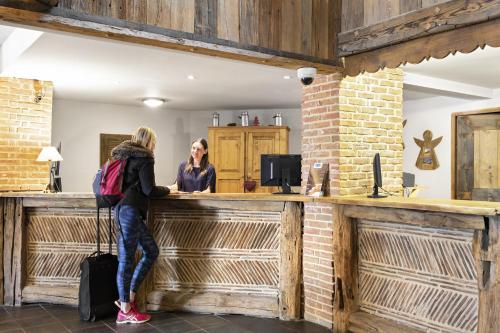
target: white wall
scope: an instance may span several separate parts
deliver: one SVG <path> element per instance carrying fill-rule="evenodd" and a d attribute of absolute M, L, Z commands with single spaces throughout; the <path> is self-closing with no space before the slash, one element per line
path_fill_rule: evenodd
<path fill-rule="evenodd" d="M 63 190 L 69 192 L 90 192 L 92 180 L 99 166 L 99 133 L 121 134 L 132 133 L 138 126 L 143 125 L 151 127 L 157 132 L 158 141 L 155 153 L 155 168 L 156 180 L 159 185 L 166 185 L 172 183 L 179 161 L 186 157 L 179 148 L 189 141 L 191 136 L 189 132 L 189 116 L 184 112 L 161 109 L 151 109 L 119 105 L 88 103 L 78 101 L 60 100 L 55 99 L 53 106 L 52 141 L 55 146 L 61 140 L 63 161 L 61 165 L 61 173 Z"/>
<path fill-rule="evenodd" d="M 166 108 L 153 109 L 121 105 L 91 103 L 78 101 L 55 99 L 53 105 L 52 140 L 53 146 L 62 141 L 62 155 L 64 160 L 61 164 L 61 174 L 64 192 L 90 192 L 92 180 L 99 166 L 99 133 L 120 134 L 132 133 L 138 126 L 143 125 L 153 128 L 159 137 L 155 153 L 155 170 L 157 185 L 168 185 L 174 181 L 178 164 L 189 156 L 190 143 L 194 138 L 208 136 L 207 127 L 212 125 L 212 111 L 177 111 Z M 272 116 L 277 112 L 281 112 L 283 116 L 283 125 L 290 126 L 290 136 L 289 141 L 290 153 L 301 153 L 301 114 L 300 109 L 291 110 L 248 110 L 252 122 L 255 115 L 259 116 L 261 125 L 273 124 Z M 239 122 L 238 116 L 241 111 L 218 111 L 220 115 L 220 124 L 225 125 L 230 122 Z"/>
<path fill-rule="evenodd" d="M 405 102 L 403 106 L 404 119 L 408 120 L 403 132 L 405 147 L 403 158 L 403 171 L 415 174 L 415 182 L 421 189 L 418 196 L 428 198 L 451 198 L 451 114 L 457 112 L 473 111 L 482 109 L 500 107 L 500 97 L 482 100 L 473 100 L 454 97 L 436 97 L 419 100 Z M 437 170 L 419 170 L 415 165 L 420 148 L 415 143 L 413 139 L 415 137 L 421 139 L 425 130 L 431 130 L 433 134 L 433 139 L 443 135 L 443 140 L 435 149 L 440 166 Z"/>

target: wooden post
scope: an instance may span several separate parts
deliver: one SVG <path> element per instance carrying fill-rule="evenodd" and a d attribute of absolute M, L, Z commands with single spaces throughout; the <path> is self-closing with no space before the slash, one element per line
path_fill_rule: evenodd
<path fill-rule="evenodd" d="M 23 198 L 16 198 L 15 217 L 15 232 L 13 260 L 14 267 L 13 271 L 15 275 L 14 286 L 15 284 L 15 306 L 21 306 L 22 302 L 22 288 L 24 287 L 26 279 L 26 254 L 27 250 L 26 245 L 26 228 L 24 219 Z"/>
<path fill-rule="evenodd" d="M 283 320 L 289 320 L 300 319 L 300 309 L 301 301 L 300 297 L 301 287 L 302 266 L 301 262 L 302 240 L 302 211 L 300 202 L 286 202 L 282 216 L 280 242 L 280 267 L 279 300 L 279 318 Z"/>
<path fill-rule="evenodd" d="M 22 198 L 7 198 L 4 202 L 4 236 L 3 261 L 4 283 L 4 304 L 20 306 L 21 302 L 22 289 L 26 275 L 25 268 L 26 247 L 25 244 L 25 230 Z"/>
<path fill-rule="evenodd" d="M 493 217 L 485 217 L 485 230 L 476 230 L 474 234 L 473 253 L 476 260 L 477 275 L 479 292 L 478 317 L 478 333 L 497 333 L 500 326 L 500 231 L 500 216 Z"/>
<path fill-rule="evenodd" d="M 4 237 L 4 202 L 7 200 L 3 198 L 0 198 L 0 305 L 4 305 L 4 278 L 3 259 L 4 247 L 3 249 Z"/>
<path fill-rule="evenodd" d="M 357 227 L 356 220 L 348 217 L 344 215 L 344 207 L 341 205 L 334 205 L 333 210 L 333 246 L 334 266 L 334 281 L 335 287 L 333 317 L 333 330 L 336 332 L 348 332 L 350 314 L 358 310 L 358 270 Z"/>

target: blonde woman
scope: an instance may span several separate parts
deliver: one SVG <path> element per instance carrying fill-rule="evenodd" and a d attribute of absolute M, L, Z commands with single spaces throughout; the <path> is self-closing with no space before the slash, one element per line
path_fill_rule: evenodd
<path fill-rule="evenodd" d="M 147 127 L 139 127 L 134 134 L 132 140 L 123 142 L 112 150 L 112 158 L 116 160 L 127 159 L 123 180 L 123 188 L 124 198 L 115 208 L 115 218 L 121 230 L 118 234 L 118 259 L 119 263 L 117 275 L 117 281 L 119 297 L 117 304 L 120 308 L 116 323 L 142 323 L 148 321 L 152 316 L 139 312 L 136 306 L 135 297 L 137 290 L 158 256 L 159 252 L 158 247 L 150 232 L 144 222 L 146 216 L 149 198 L 165 196 L 170 192 L 168 188 L 155 185 L 154 164 L 154 151 L 156 143 L 156 135 L 153 130 Z M 138 244 L 142 250 L 142 257 L 134 269 L 135 254 Z"/>

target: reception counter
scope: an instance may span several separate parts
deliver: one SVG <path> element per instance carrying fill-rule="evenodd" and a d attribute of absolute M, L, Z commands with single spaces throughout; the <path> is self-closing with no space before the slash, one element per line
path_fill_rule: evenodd
<path fill-rule="evenodd" d="M 359 197 L 311 198 L 297 195 L 237 194 L 201 194 L 197 195 L 174 195 L 152 201 L 147 222 L 160 248 L 160 257 L 140 290 L 140 298 L 147 309 L 185 309 L 198 312 L 233 313 L 288 319 L 301 318 L 302 226 L 304 204 L 319 203 L 333 206 L 333 252 L 335 297 L 332 318 L 334 329 L 339 332 L 500 332 L 500 203 L 447 200 L 433 200 L 398 198 L 370 199 Z M 46 302 L 64 304 L 77 304 L 80 261 L 95 250 L 95 202 L 92 194 L 61 194 L 5 193 L 0 195 L 3 249 L 3 271 L 0 285 L 3 304 L 19 305 L 23 302 Z M 101 226 L 107 226 L 107 212 L 102 211 Z M 103 240 L 107 239 L 107 228 L 103 228 Z M 107 240 L 102 247 L 107 250 Z"/>
<path fill-rule="evenodd" d="M 333 204 L 333 241 L 335 269 L 335 296 L 333 320 L 336 332 L 500 332 L 500 219 L 500 203 L 447 200 L 408 199 L 396 197 L 381 199 L 372 199 L 355 197 L 336 197 L 317 200 Z"/>
<path fill-rule="evenodd" d="M 156 264 L 139 291 L 139 299 L 149 310 L 168 309 L 183 309 L 201 312 L 236 313 L 296 320 L 300 317 L 301 255 L 301 226 L 303 201 L 309 199 L 301 196 L 200 194 L 196 195 L 172 195 L 163 199 L 151 200 L 147 223 L 159 246 L 160 254 Z M 19 305 L 24 302 L 44 302 L 76 305 L 78 301 L 79 263 L 96 249 L 96 219 L 95 200 L 92 194 L 63 193 L 55 194 L 12 193 L 2 195 L 3 223 L 4 256 L 2 292 L 4 304 Z M 108 249 L 108 210 L 101 210 L 101 249 Z"/>

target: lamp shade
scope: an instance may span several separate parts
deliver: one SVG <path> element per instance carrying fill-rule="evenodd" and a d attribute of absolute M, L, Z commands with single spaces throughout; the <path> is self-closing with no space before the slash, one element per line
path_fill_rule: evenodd
<path fill-rule="evenodd" d="M 50 147 L 43 147 L 39 155 L 36 160 L 37 161 L 41 162 L 50 161 L 62 161 L 63 159 L 55 147 L 50 146 Z"/>

